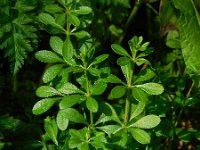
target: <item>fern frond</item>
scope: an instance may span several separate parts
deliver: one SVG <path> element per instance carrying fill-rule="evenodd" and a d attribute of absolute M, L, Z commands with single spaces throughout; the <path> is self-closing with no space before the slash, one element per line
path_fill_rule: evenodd
<path fill-rule="evenodd" d="M 0 17 L 3 19 L 0 19 L 0 49 L 4 49 L 4 56 L 9 60 L 11 68 L 11 71 L 15 74 L 21 68 L 24 63 L 24 59 L 28 58 L 27 57 L 27 52 L 31 52 L 37 46 L 38 38 L 37 34 L 37 30 L 33 25 L 34 20 L 32 19 L 31 18 L 31 14 L 30 10 L 32 10 L 34 6 L 29 6 L 24 3 L 20 0 L 16 0 L 14 10 L 13 9 L 13 8 L 9 6 L 8 1 L 9 0 L 4 0 L 4 5 L 0 5 L 0 8 L 3 7 L 0 10 Z M 16 12 L 14 16 L 12 12 L 12 11 L 16 11 L 17 8 L 17 15 L 16 17 Z M 26 7 L 27 5 L 27 9 L 25 9 Z"/>

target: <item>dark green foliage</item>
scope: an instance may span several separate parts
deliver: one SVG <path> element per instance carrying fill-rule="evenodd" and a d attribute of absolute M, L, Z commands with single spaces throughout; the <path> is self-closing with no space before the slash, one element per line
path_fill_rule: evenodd
<path fill-rule="evenodd" d="M 138 1 L 122 0 L 45 0 L 41 1 L 35 0 L 1 0 L 0 5 L 0 49 L 2 49 L 0 57 L 0 97 L 1 101 L 0 110 L 0 149 L 20 149 L 41 149 L 45 150 L 56 149 L 62 150 L 66 149 L 91 150 L 95 149 L 104 150 L 126 149 L 130 150 L 145 149 L 157 150 L 164 149 L 199 149 L 200 132 L 199 123 L 199 86 L 199 41 L 199 12 L 200 4 L 199 0 L 192 1 L 188 0 L 183 1 L 175 0 L 142 0 Z M 8 61 L 13 73 L 11 74 L 8 65 Z"/>
<path fill-rule="evenodd" d="M 37 29 L 34 24 L 34 13 L 35 6 L 30 3 L 32 2 L 28 3 L 27 2 L 22 0 L 14 1 L 2 0 L 0 6 L 1 7 L 0 14 L 0 19 L 1 17 L 0 24 L 0 49 L 4 49 L 4 53 L 5 57 L 7 57 L 9 61 L 11 66 L 11 70 L 14 74 L 21 68 L 24 63 L 24 59 L 27 58 L 27 53 L 33 51 L 33 49 L 37 47 L 37 41 L 38 37 L 36 33 Z"/>

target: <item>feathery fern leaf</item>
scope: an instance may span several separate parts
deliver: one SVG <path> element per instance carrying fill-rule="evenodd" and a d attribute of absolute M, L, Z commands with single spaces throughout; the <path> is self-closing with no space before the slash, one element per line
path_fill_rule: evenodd
<path fill-rule="evenodd" d="M 31 52 L 37 45 L 37 29 L 32 25 L 34 21 L 31 17 L 31 10 L 35 7 L 29 5 L 22 0 L 17 0 L 13 1 L 12 0 L 13 4 L 7 0 L 3 0 L 1 4 L 0 5 L 0 18 L 1 16 L 0 23 L 0 49 L 4 49 L 4 56 L 9 60 L 11 68 L 11 70 L 14 74 L 21 68 L 24 63 L 24 59 L 27 58 L 27 52 Z M 14 4 L 14 7 L 10 7 L 13 6 Z"/>

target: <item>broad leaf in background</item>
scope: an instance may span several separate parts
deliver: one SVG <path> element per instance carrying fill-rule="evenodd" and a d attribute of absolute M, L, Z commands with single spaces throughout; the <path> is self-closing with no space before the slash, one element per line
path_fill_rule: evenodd
<path fill-rule="evenodd" d="M 200 44 L 199 40 L 200 36 L 200 17 L 198 9 L 199 7 L 200 1 L 198 0 L 197 1 L 187 0 L 182 1 L 176 0 L 162 0 L 160 6 L 161 27 L 161 33 L 165 34 L 166 33 L 173 30 L 178 30 L 180 37 L 180 44 L 182 52 L 183 57 L 185 62 L 188 73 L 199 73 L 200 69 L 200 62 L 199 60 L 200 56 L 200 52 L 199 50 Z"/>
<path fill-rule="evenodd" d="M 188 68 L 189 73 L 196 72 L 194 73 L 200 72 L 200 63 L 199 59 L 200 57 L 200 53 L 199 49 L 200 45 L 199 38 L 200 40 L 200 15 L 198 9 L 198 4 L 191 0 L 184 0 L 183 2 L 178 0 L 173 0 L 175 7 L 180 11 L 180 15 L 178 19 L 179 26 L 180 38 L 181 45 L 183 57 L 186 65 L 187 70 Z"/>

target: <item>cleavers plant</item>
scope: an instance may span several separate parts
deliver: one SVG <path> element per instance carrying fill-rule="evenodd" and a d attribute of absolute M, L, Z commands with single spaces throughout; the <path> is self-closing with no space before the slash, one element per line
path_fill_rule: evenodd
<path fill-rule="evenodd" d="M 111 70 L 105 61 L 110 56 L 107 54 L 96 55 L 95 50 L 94 40 L 91 36 L 85 29 L 89 23 L 88 20 L 92 15 L 92 8 L 80 5 L 79 1 L 66 0 L 58 0 L 58 3 L 51 4 L 48 8 L 53 8 L 39 14 L 39 19 L 45 26 L 48 32 L 52 34 L 49 42 L 52 50 L 43 50 L 36 52 L 35 56 L 40 61 L 50 65 L 44 73 L 43 78 L 44 85 L 40 86 L 36 91 L 36 95 L 42 99 L 35 104 L 33 108 L 33 114 L 38 115 L 45 113 L 49 115 L 44 120 L 44 128 L 46 133 L 41 138 L 41 146 L 45 149 L 77 149 L 81 150 L 92 149 L 135 149 L 130 143 L 150 144 L 150 133 L 144 129 L 150 129 L 156 127 L 160 122 L 159 116 L 145 113 L 145 107 L 149 100 L 148 97 L 152 95 L 160 95 L 164 90 L 163 86 L 158 83 L 151 82 L 155 75 L 150 62 L 145 57 L 152 53 L 152 48 L 149 48 L 149 42 L 142 43 L 144 38 L 135 36 L 129 41 L 130 52 L 126 50 L 118 44 L 113 44 L 111 47 L 116 54 L 120 55 L 116 63 L 121 67 L 122 73 L 124 77 L 118 77 L 110 72 Z M 109 94 L 106 94 L 108 85 L 113 87 Z M 141 71 L 135 71 L 141 67 Z"/>

